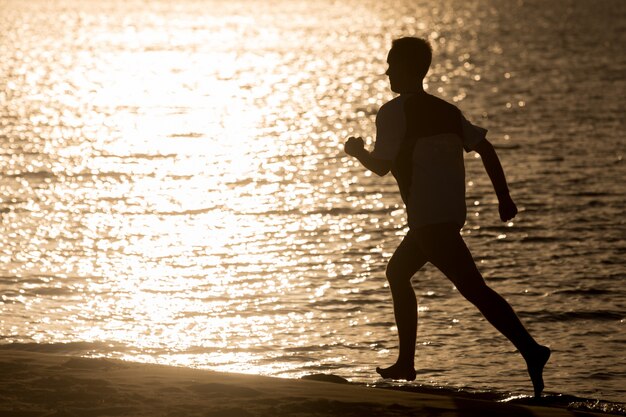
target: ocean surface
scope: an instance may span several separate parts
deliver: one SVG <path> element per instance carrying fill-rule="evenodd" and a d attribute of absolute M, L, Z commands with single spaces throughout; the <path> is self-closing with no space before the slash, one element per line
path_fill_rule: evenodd
<path fill-rule="evenodd" d="M 358 383 L 380 384 L 374 368 L 395 362 L 397 340 L 384 267 L 404 233 L 406 217 L 393 178 L 372 176 L 342 152 L 344 139 L 357 134 L 373 144 L 377 109 L 392 97 L 385 74 L 387 51 L 393 38 L 410 34 L 429 38 L 436 54 L 427 81 L 428 91 L 458 105 L 469 120 L 487 129 L 502 161 L 520 213 L 511 223 L 501 224 L 489 179 L 475 153 L 466 154 L 468 219 L 462 232 L 488 284 L 507 298 L 537 340 L 552 347 L 553 355 L 545 371 L 546 392 L 626 403 L 626 186 L 625 142 L 626 74 L 626 3 L 622 0 L 473 0 L 413 1 L 333 0 L 79 1 L 0 0 L 0 337 L 2 346 L 297 378 L 309 374 L 334 374 Z M 418 379 L 410 385 L 521 396 L 533 393 L 522 359 L 436 269 L 429 265 L 413 279 L 419 302 Z"/>

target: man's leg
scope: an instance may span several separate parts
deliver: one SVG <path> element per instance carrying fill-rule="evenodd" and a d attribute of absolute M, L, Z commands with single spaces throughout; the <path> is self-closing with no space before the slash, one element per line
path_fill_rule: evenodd
<path fill-rule="evenodd" d="M 544 387 L 542 374 L 544 365 L 548 361 L 550 354 L 549 348 L 539 345 L 527 331 L 507 301 L 485 284 L 482 276 L 478 270 L 470 252 L 459 233 L 457 225 L 451 224 L 439 224 L 425 227 L 419 230 L 418 239 L 420 248 L 427 258 L 451 280 L 462 295 L 476 306 L 488 321 L 514 344 L 527 362 L 529 374 L 533 383 L 535 395 L 539 396 Z"/>
<path fill-rule="evenodd" d="M 384 378 L 414 380 L 416 375 L 414 364 L 417 324 L 417 301 L 411 282 L 411 278 L 426 262 L 425 258 L 420 252 L 414 236 L 410 230 L 394 253 L 387 266 L 386 274 L 392 294 L 395 319 L 399 337 L 399 356 L 395 364 L 388 368 L 376 368 L 377 372 Z"/>

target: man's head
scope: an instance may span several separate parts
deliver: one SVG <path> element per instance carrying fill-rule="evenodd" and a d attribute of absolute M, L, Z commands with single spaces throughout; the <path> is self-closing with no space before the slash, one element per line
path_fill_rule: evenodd
<path fill-rule="evenodd" d="M 423 39 L 412 37 L 404 37 L 393 41 L 387 60 L 389 67 L 386 73 L 389 77 L 392 91 L 399 93 L 420 91 L 422 87 L 422 82 L 430 66 L 432 59 L 432 50 L 428 41 Z"/>

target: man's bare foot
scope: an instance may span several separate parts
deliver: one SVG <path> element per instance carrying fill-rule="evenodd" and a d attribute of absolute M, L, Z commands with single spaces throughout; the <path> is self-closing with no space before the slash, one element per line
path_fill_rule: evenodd
<path fill-rule="evenodd" d="M 403 380 L 412 381 L 416 379 L 416 372 L 413 366 L 404 366 L 397 363 L 387 368 L 383 368 L 377 367 L 376 371 L 382 378 L 386 379 Z"/>
<path fill-rule="evenodd" d="M 533 384 L 535 397 L 540 397 L 544 388 L 543 375 L 543 370 L 551 355 L 551 350 L 545 346 L 539 346 L 533 353 L 533 354 L 525 358 L 527 363 L 527 367 L 529 375 Z"/>

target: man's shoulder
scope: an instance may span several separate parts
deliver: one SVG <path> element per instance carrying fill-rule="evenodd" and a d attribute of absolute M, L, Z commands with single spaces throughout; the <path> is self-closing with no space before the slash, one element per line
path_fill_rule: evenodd
<path fill-rule="evenodd" d="M 400 95 L 388 101 L 381 106 L 378 113 L 385 112 L 396 111 L 399 109 L 401 110 L 403 106 L 404 101 L 407 100 L 405 96 Z"/>
<path fill-rule="evenodd" d="M 424 94 L 419 96 L 415 96 L 406 102 L 405 109 L 408 114 L 415 115 L 419 115 L 421 120 L 431 120 L 435 119 L 440 120 L 446 120 L 450 123 L 455 123 L 460 120 L 462 113 L 459 108 L 445 100 L 436 96 L 429 94 Z"/>
<path fill-rule="evenodd" d="M 401 96 L 397 96 L 382 105 L 379 110 L 376 117 L 377 123 L 397 123 L 402 120 L 404 120 L 404 102 L 406 101 L 406 97 Z"/>
<path fill-rule="evenodd" d="M 454 133 L 461 136 L 462 132 L 461 128 L 462 114 L 456 106 L 438 97 L 428 94 L 420 94 L 419 96 L 415 96 L 405 104 L 405 108 L 407 127 L 407 133 L 412 137 L 424 137 L 437 135 L 445 133 Z"/>

